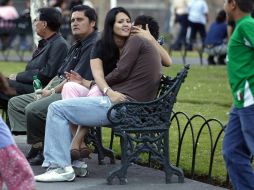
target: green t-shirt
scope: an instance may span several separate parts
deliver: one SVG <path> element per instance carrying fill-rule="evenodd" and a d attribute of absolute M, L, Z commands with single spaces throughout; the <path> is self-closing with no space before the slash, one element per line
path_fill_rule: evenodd
<path fill-rule="evenodd" d="M 253 99 L 254 91 L 254 19 L 249 16 L 245 16 L 236 22 L 236 27 L 231 37 L 228 45 L 227 66 L 228 76 L 229 82 L 233 96 L 234 106 L 238 108 L 242 108 L 254 104 L 254 97 Z"/>

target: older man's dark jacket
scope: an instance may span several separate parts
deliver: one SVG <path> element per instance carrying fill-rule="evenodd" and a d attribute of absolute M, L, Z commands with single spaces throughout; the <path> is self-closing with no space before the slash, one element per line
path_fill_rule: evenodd
<path fill-rule="evenodd" d="M 25 69 L 25 71 L 17 73 L 16 80 L 9 80 L 9 82 L 10 86 L 15 88 L 18 94 L 25 94 L 33 92 L 33 88 L 32 84 L 34 75 L 37 75 L 41 81 L 44 87 L 55 75 L 56 75 L 58 70 L 61 66 L 67 54 L 69 46 L 68 45 L 66 41 L 62 36 L 61 34 L 55 34 L 55 35 L 50 38 L 51 39 L 41 41 L 41 43 L 44 43 L 42 48 L 38 51 L 34 53 L 32 58 L 28 63 Z"/>

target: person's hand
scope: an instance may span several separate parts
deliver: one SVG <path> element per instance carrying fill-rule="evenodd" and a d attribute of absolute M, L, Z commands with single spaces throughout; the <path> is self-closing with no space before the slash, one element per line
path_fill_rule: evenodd
<path fill-rule="evenodd" d="M 65 74 L 67 81 L 74 82 L 79 83 L 77 84 L 82 84 L 82 80 L 83 80 L 82 76 L 80 75 L 76 72 L 72 70 L 71 70 L 69 74 L 69 72 L 65 72 Z"/>
<path fill-rule="evenodd" d="M 16 76 L 18 75 L 15 74 L 10 74 L 8 78 L 11 80 L 16 80 Z"/>
<path fill-rule="evenodd" d="M 0 74 L 0 92 L 2 92 L 7 95 L 16 95 L 16 91 L 11 87 L 10 87 L 8 82 L 4 75 L 1 73 Z"/>
<path fill-rule="evenodd" d="M 127 99 L 126 95 L 123 94 L 119 92 L 115 91 L 114 91 L 110 89 L 109 91 L 108 89 L 107 95 L 110 99 L 113 104 L 115 104 L 121 102 L 127 101 Z"/>
<path fill-rule="evenodd" d="M 39 89 L 35 91 L 35 95 L 34 98 L 35 100 L 39 100 L 39 99 L 47 97 L 51 95 L 52 94 L 52 90 L 43 89 Z"/>
<path fill-rule="evenodd" d="M 40 91 L 42 92 L 41 93 L 42 97 L 47 97 L 51 95 L 53 93 L 51 92 L 53 91 L 44 89 Z"/>
<path fill-rule="evenodd" d="M 131 35 L 138 35 L 145 38 L 149 40 L 153 40 L 153 36 L 151 34 L 149 29 L 148 24 L 146 24 L 146 28 L 145 30 L 137 26 L 132 26 L 131 33 Z"/>

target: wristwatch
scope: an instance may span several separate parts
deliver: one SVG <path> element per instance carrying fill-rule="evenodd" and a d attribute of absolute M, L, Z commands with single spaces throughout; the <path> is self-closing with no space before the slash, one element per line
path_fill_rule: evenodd
<path fill-rule="evenodd" d="M 112 89 L 109 87 L 105 87 L 103 90 L 104 95 L 108 95 L 106 94 L 109 89 Z"/>

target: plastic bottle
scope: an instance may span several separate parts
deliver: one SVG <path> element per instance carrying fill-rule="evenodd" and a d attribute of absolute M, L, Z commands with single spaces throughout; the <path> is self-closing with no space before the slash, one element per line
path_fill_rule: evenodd
<path fill-rule="evenodd" d="M 33 86 L 36 97 L 36 100 L 40 99 L 42 96 L 42 84 L 40 80 L 39 80 L 37 75 L 36 75 L 34 76 L 33 77 Z"/>

